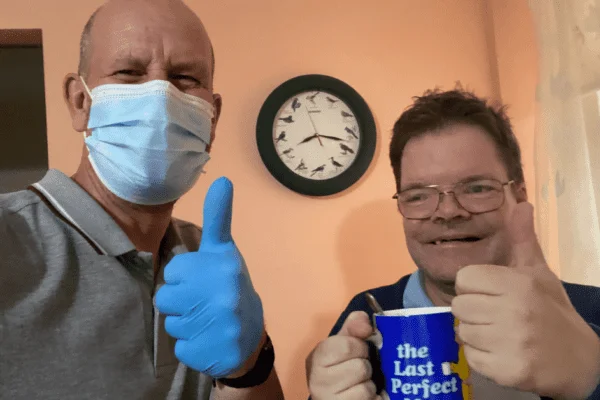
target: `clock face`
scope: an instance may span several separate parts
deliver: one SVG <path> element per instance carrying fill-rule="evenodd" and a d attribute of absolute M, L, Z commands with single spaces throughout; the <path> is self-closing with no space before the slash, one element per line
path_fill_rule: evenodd
<path fill-rule="evenodd" d="M 326 91 L 305 91 L 291 97 L 281 106 L 275 116 L 275 120 L 273 124 L 273 142 L 278 156 L 290 171 L 305 178 L 313 180 L 324 180 L 337 177 L 351 166 L 359 153 L 361 140 L 361 130 L 352 109 L 340 98 Z"/>
<path fill-rule="evenodd" d="M 259 111 L 256 127 L 257 149 L 266 168 L 277 181 L 286 187 L 300 194 L 312 196 L 326 196 L 341 192 L 355 184 L 366 172 L 373 158 L 377 140 L 377 133 L 374 118 L 365 100 L 351 87 L 343 81 L 326 75 L 311 74 L 294 77 L 281 84 L 270 93 Z"/>

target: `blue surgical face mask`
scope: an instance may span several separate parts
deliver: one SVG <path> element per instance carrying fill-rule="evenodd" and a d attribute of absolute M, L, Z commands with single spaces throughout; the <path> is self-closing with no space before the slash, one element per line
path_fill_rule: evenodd
<path fill-rule="evenodd" d="M 98 86 L 90 92 L 82 77 L 83 83 L 92 100 L 88 124 L 91 135 L 85 138 L 91 164 L 102 183 L 116 196 L 129 202 L 144 205 L 156 205 L 175 201 L 192 188 L 210 157 L 206 151 L 211 139 L 213 105 L 202 99 L 183 93 L 167 81 L 156 80 L 141 84 L 109 84 Z"/>

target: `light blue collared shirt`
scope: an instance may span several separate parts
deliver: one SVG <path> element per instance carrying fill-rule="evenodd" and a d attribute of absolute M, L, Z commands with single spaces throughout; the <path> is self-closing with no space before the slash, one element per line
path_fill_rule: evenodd
<path fill-rule="evenodd" d="M 419 269 L 412 274 L 410 276 L 405 289 L 403 296 L 403 302 L 404 308 L 413 308 L 430 307 L 434 307 L 434 305 L 427 295 L 424 289 L 422 275 L 422 273 Z"/>

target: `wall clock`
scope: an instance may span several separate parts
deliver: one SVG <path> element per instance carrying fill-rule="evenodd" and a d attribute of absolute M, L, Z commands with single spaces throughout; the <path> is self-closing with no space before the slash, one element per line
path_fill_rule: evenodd
<path fill-rule="evenodd" d="M 313 196 L 325 196 L 340 192 L 350 187 L 365 173 L 373 158 L 376 145 L 376 129 L 372 113 L 363 98 L 351 87 L 344 82 L 329 76 L 312 74 L 295 77 L 285 82 L 275 89 L 266 99 L 258 115 L 256 134 L 257 146 L 262 160 L 271 175 L 284 186 L 298 193 Z"/>

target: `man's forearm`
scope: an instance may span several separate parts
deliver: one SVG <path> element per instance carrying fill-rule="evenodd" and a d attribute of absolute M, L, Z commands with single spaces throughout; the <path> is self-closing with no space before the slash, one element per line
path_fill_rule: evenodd
<path fill-rule="evenodd" d="M 228 387 L 218 382 L 212 392 L 211 400 L 283 400 L 284 398 L 283 391 L 274 367 L 268 379 L 261 385 L 249 388 L 239 389 Z"/>

